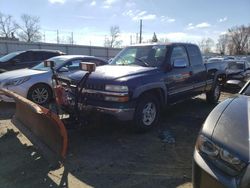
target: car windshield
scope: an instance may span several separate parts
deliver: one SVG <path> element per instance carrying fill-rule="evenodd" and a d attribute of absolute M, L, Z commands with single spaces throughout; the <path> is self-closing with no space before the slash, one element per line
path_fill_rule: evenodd
<path fill-rule="evenodd" d="M 67 59 L 69 58 L 65 57 L 57 56 L 59 57 L 54 57 L 47 60 L 50 61 L 54 61 L 55 65 L 55 69 L 59 67 L 65 63 L 65 61 L 69 60 Z M 31 68 L 33 70 L 47 71 L 50 70 L 50 67 L 46 67 L 44 66 L 44 62 L 42 62 L 37 65 Z"/>
<path fill-rule="evenodd" d="M 244 63 L 242 62 L 229 62 L 228 65 L 228 69 L 233 70 L 244 70 Z"/>
<path fill-rule="evenodd" d="M 6 55 L 0 58 L 0 62 L 5 62 L 9 60 L 23 52 L 24 51 L 16 51 L 18 52 L 13 52 Z"/>
<path fill-rule="evenodd" d="M 113 65 L 124 65 L 152 67 L 160 67 L 163 62 L 165 59 L 166 54 L 167 50 L 167 46 L 165 45 L 151 45 L 147 46 L 136 46 L 128 47 L 123 50 L 114 58 L 110 64 Z"/>

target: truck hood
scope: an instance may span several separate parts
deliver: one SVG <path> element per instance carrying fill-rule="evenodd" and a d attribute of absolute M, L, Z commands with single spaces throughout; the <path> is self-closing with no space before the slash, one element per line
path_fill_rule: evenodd
<path fill-rule="evenodd" d="M 242 95 L 238 95 L 238 96 L 234 98 L 231 102 L 227 104 L 222 112 L 220 117 L 213 131 L 212 138 L 214 141 L 240 157 L 243 160 L 247 162 L 249 161 L 249 154 L 250 124 L 249 120 L 250 116 L 250 97 Z"/>
<path fill-rule="evenodd" d="M 1 81 L 7 80 L 19 78 L 28 76 L 32 76 L 46 73 L 49 71 L 43 71 L 28 69 L 20 69 L 18 70 L 8 71 L 0 74 L 0 82 L 3 82 Z"/>
<path fill-rule="evenodd" d="M 114 80 L 127 81 L 125 80 L 129 77 L 140 75 L 150 71 L 156 71 L 159 69 L 155 67 L 151 67 L 131 66 L 126 66 L 108 65 L 104 65 L 106 66 L 101 66 L 97 67 L 95 72 L 93 72 L 90 76 L 90 80 L 97 80 L 95 79 L 102 80 Z M 69 78 L 75 80 L 80 80 L 86 72 L 82 71 L 78 71 L 74 73 L 70 75 L 69 74 Z"/>

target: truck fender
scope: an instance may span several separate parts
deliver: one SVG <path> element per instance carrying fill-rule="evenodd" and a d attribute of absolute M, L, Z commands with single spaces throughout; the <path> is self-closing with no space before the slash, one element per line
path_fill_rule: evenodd
<path fill-rule="evenodd" d="M 167 89 L 164 83 L 160 82 L 153 82 L 155 83 L 150 83 L 137 87 L 134 91 L 132 97 L 132 99 L 135 99 L 139 97 L 142 93 L 155 89 L 162 89 L 162 90 L 164 93 L 164 102 L 166 105 L 167 101 Z"/>

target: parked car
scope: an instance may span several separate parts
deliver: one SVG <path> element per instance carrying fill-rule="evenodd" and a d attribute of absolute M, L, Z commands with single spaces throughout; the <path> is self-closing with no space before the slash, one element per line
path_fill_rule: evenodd
<path fill-rule="evenodd" d="M 233 90 L 238 91 L 242 88 L 249 79 L 250 77 L 250 64 L 248 61 L 242 60 L 228 60 L 230 61 L 225 61 L 225 68 L 227 76 L 227 80 L 224 86 L 225 88 Z"/>
<path fill-rule="evenodd" d="M 43 62 L 29 69 L 22 69 L 18 70 L 10 71 L 0 74 L 0 88 L 5 88 L 10 90 L 24 97 L 26 97 L 34 102 L 39 104 L 43 104 L 47 103 L 51 100 L 53 96 L 52 87 L 52 72 L 49 67 L 45 67 Z M 65 76 L 72 73 L 77 70 L 79 70 L 79 62 L 90 62 L 94 63 L 98 66 L 107 64 L 107 61 L 100 58 L 95 57 L 91 56 L 73 55 L 63 55 L 48 59 L 48 61 L 52 61 L 55 62 L 55 71 L 60 74 Z M 9 102 L 13 101 L 12 99 L 7 97 L 3 95 L 0 95 L 0 100 Z"/>
<path fill-rule="evenodd" d="M 38 64 L 44 60 L 48 59 L 55 56 L 63 55 L 66 54 L 62 52 L 57 50 L 33 49 L 32 50 L 22 51 L 13 52 L 6 55 L 0 58 L 0 73 L 2 72 L 24 68 L 30 68 Z"/>
<path fill-rule="evenodd" d="M 250 188 L 250 167 L 249 163 L 250 155 L 249 140 L 250 120 L 249 116 L 250 112 L 249 104 L 250 98 L 250 81 L 242 89 L 239 94 L 222 102 L 214 108 L 205 121 L 197 139 L 196 145 L 194 151 L 193 174 L 193 188 L 206 188 L 210 187 L 217 188 L 227 187 L 234 188 Z"/>
<path fill-rule="evenodd" d="M 87 106 L 81 111 L 89 111 L 93 110 L 99 112 L 112 115 L 120 120 L 134 120 L 135 128 L 139 131 L 145 131 L 156 125 L 159 119 L 160 109 L 166 105 L 175 103 L 179 101 L 202 93 L 206 93 L 208 102 L 215 103 L 218 101 L 220 94 L 220 83 L 225 78 L 225 74 L 216 63 L 211 63 L 203 64 L 202 57 L 198 46 L 192 44 L 180 43 L 171 43 L 169 44 L 147 44 L 131 46 L 125 48 L 114 58 L 110 64 L 101 67 L 97 67 L 96 71 L 91 74 L 88 80 L 83 94 L 79 98 L 85 97 L 84 104 L 79 106 Z M 69 93 L 74 93 L 75 87 L 65 86 L 65 90 L 69 91 L 67 98 L 68 102 L 63 108 L 74 113 L 75 101 L 79 101 Z M 84 75 L 83 71 L 78 71 L 68 76 L 74 86 Z"/>

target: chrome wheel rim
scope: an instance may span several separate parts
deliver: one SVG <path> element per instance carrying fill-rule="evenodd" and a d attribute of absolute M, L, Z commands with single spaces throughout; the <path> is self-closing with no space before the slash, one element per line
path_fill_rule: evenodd
<path fill-rule="evenodd" d="M 143 109 L 142 114 L 143 112 L 143 116 L 142 120 L 144 124 L 148 126 L 152 124 L 154 122 L 156 115 L 156 107 L 154 103 L 150 102 L 146 104 Z"/>
<path fill-rule="evenodd" d="M 48 100 L 49 94 L 48 90 L 45 88 L 36 88 L 32 93 L 32 99 L 35 103 L 42 104 L 46 102 Z"/>

